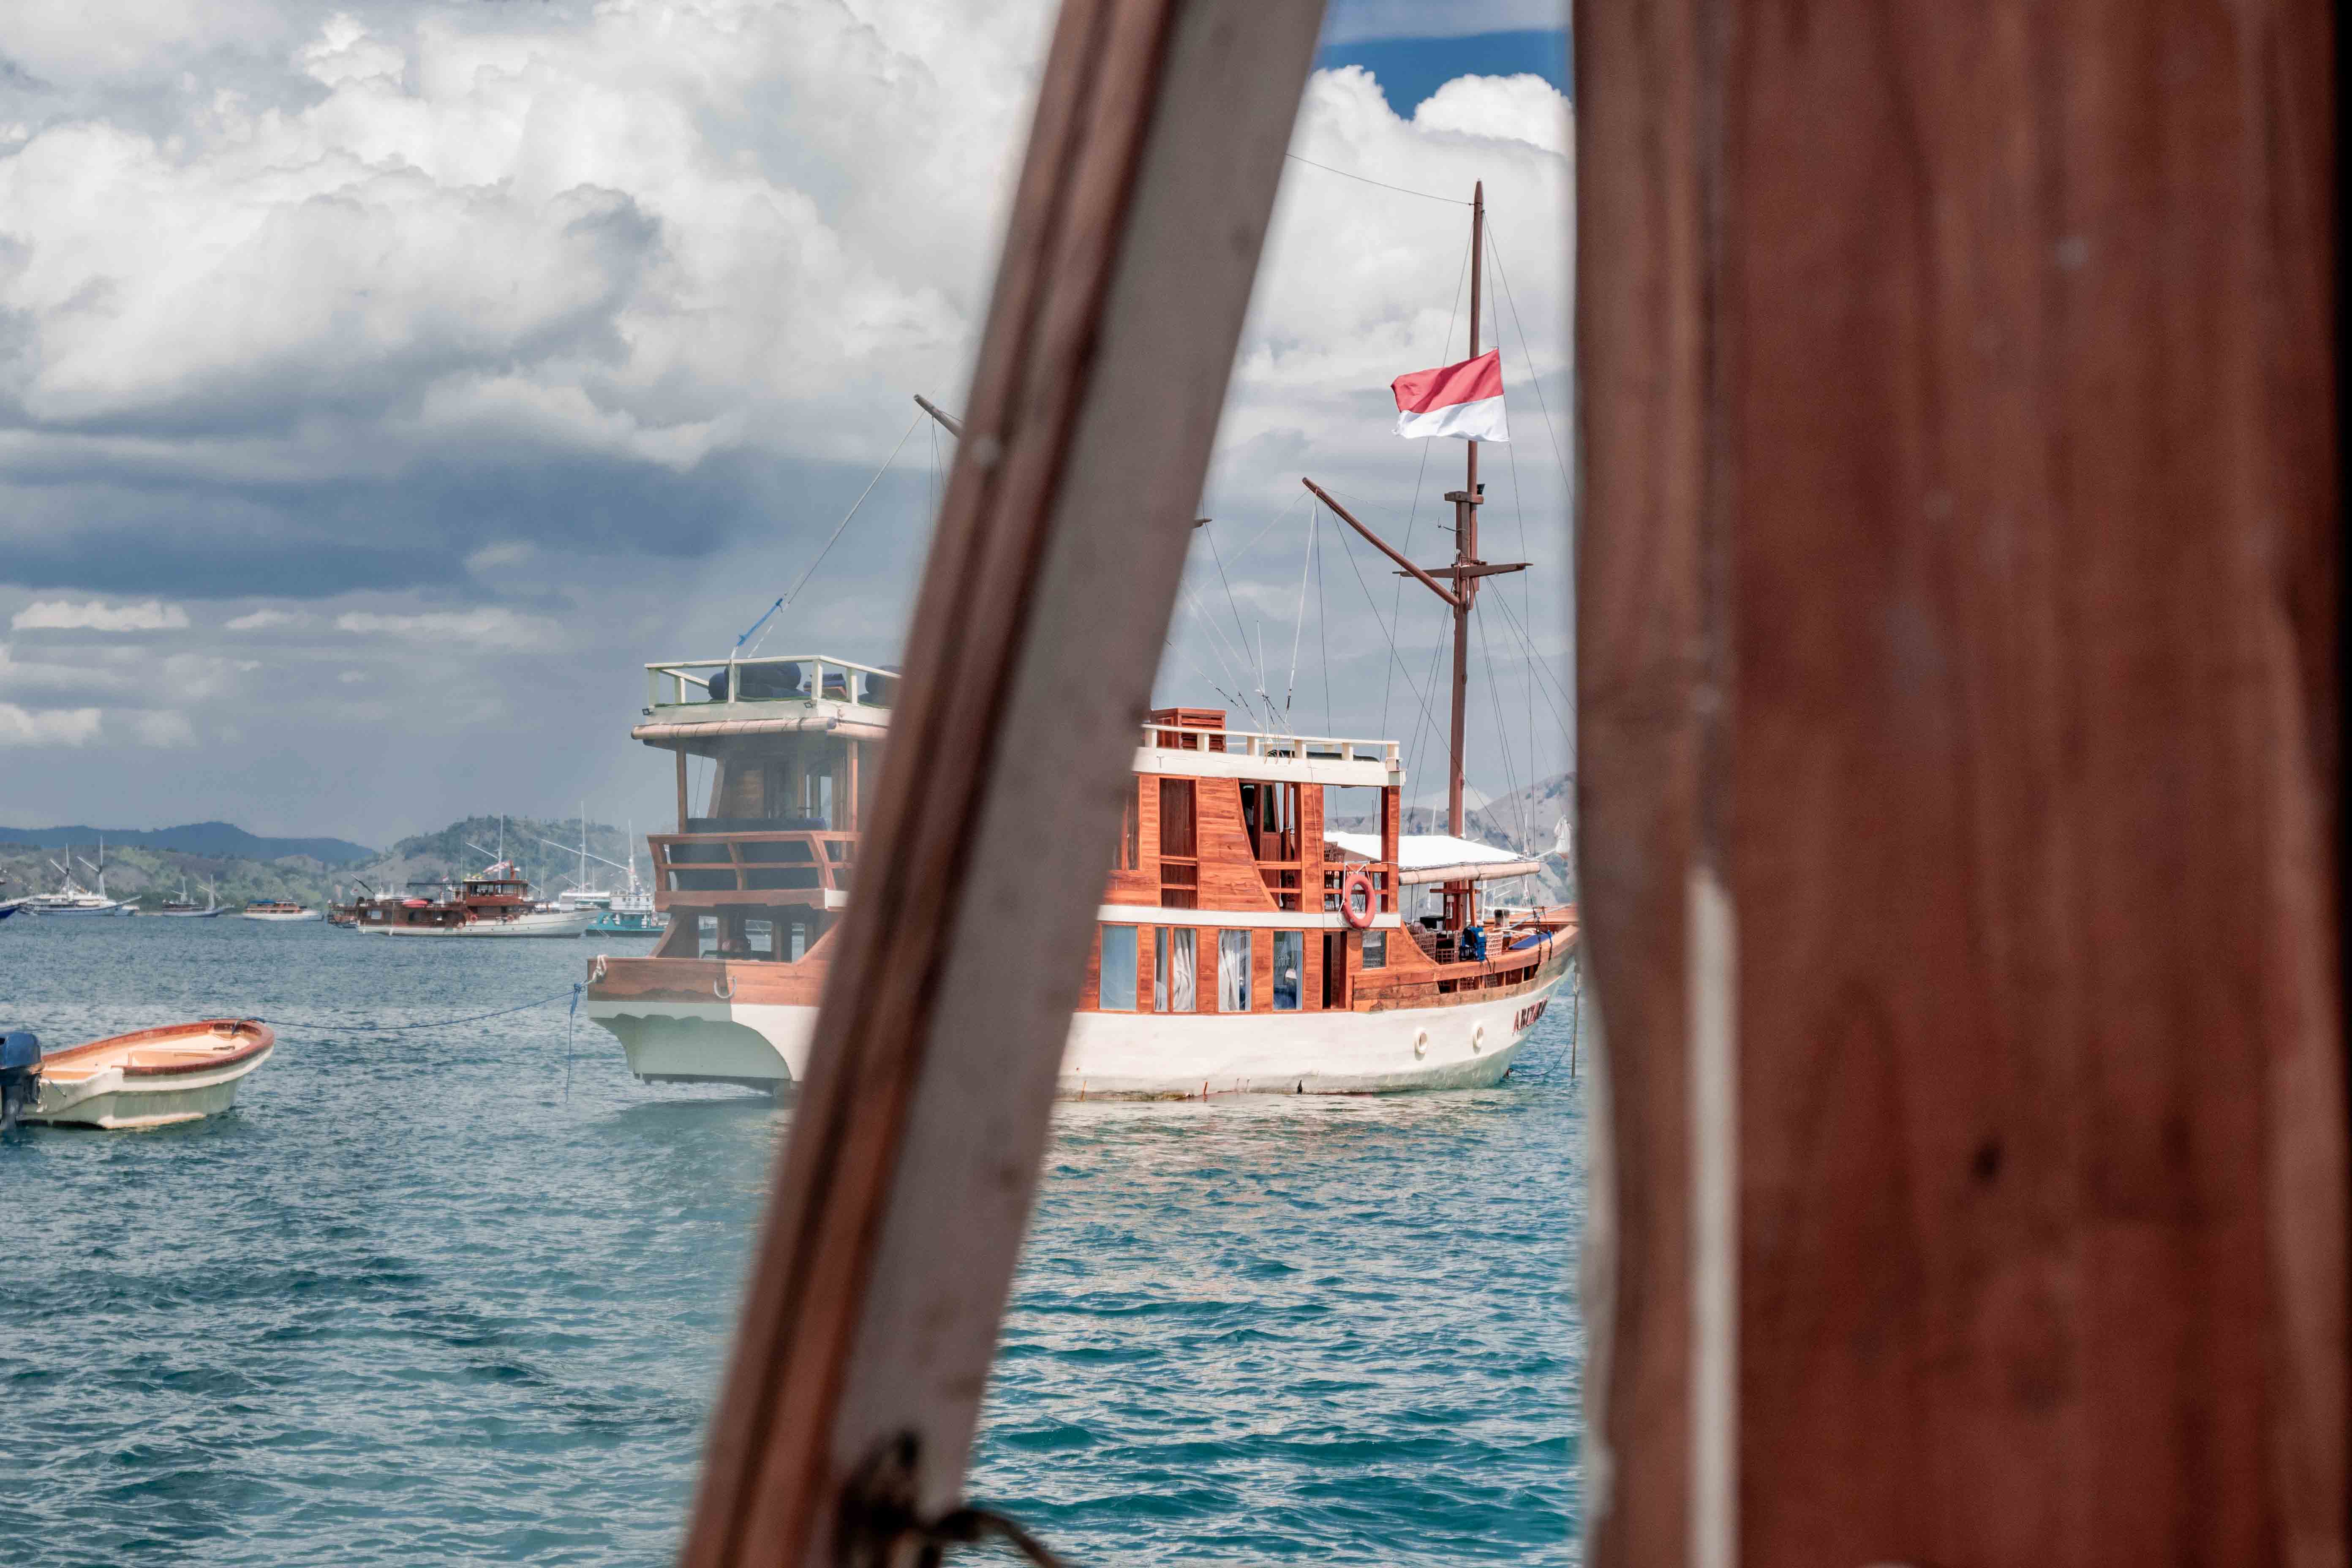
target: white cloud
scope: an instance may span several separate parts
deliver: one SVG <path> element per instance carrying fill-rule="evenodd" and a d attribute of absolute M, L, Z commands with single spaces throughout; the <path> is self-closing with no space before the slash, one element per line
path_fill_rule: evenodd
<path fill-rule="evenodd" d="M 1570 112 L 1567 99 L 1540 76 L 1523 74 L 1506 78 L 1465 77 L 1448 81 L 1416 107 L 1412 123 L 1417 130 L 1457 132 L 1484 138 L 1523 142 L 1562 155 L 1568 152 Z"/>
<path fill-rule="evenodd" d="M 131 725 L 133 737 L 140 745 L 152 748 L 165 749 L 193 746 L 195 742 L 195 734 L 188 719 L 180 712 L 169 710 L 153 710 L 131 715 Z"/>
<path fill-rule="evenodd" d="M 81 746 L 97 738 L 101 727 L 101 711 L 94 707 L 71 710 L 28 710 L 13 703 L 0 702 L 0 747 L 26 747 Z"/>
<path fill-rule="evenodd" d="M 173 423 L 180 415 L 239 410 L 270 435 L 255 466 L 348 462 L 309 438 L 322 426 L 359 417 L 411 452 L 499 437 L 688 466 L 714 448 L 747 443 L 825 456 L 859 451 L 901 420 L 907 391 L 960 362 L 977 323 L 1006 165 L 1024 121 L 1046 8 L 1035 3 L 949 8 L 900 0 L 849 7 L 749 0 L 608 0 L 584 17 L 537 6 L 332 16 L 288 47 L 274 76 L 191 92 L 166 136 L 138 121 L 65 116 L 0 156 L 0 305 L 25 323 L 0 379 L 39 425 Z M 262 47 L 245 18 L 224 24 L 222 41 Z M 219 451 L 218 431 L 164 443 Z M 81 67 L 130 68 L 104 49 Z"/>
<path fill-rule="evenodd" d="M 236 617 L 226 623 L 226 629 L 233 631 L 257 631 L 298 627 L 309 625 L 311 617 L 305 613 L 265 608 Z"/>
<path fill-rule="evenodd" d="M 551 621 L 492 605 L 461 612 L 429 612 L 415 614 L 350 612 L 338 616 L 335 624 L 340 630 L 354 634 L 391 636 L 428 642 L 453 641 L 484 648 L 551 650 L 556 646 L 560 629 Z"/>
<path fill-rule="evenodd" d="M 78 604 L 63 601 L 39 601 L 16 613 L 11 621 L 13 630 L 88 629 L 112 633 L 184 629 L 190 624 L 187 615 L 182 607 L 152 600 L 138 604 L 110 605 L 99 600 Z"/>

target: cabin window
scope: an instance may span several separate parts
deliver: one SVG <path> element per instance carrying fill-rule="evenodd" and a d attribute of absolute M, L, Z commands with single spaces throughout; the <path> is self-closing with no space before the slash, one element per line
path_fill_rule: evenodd
<path fill-rule="evenodd" d="M 1097 1005 L 1107 1010 L 1135 1011 L 1138 993 L 1138 928 L 1130 926 L 1104 926 L 1102 931 Z"/>
<path fill-rule="evenodd" d="M 1273 934 L 1272 1005 L 1276 1010 L 1299 1010 L 1304 963 L 1304 933 L 1297 931 L 1276 931 Z"/>
<path fill-rule="evenodd" d="M 1139 866 L 1139 802 L 1135 788 L 1130 787 L 1127 794 L 1123 809 L 1122 824 L 1115 868 L 1120 870 L 1134 870 Z"/>
<path fill-rule="evenodd" d="M 1225 1012 L 1248 1012 L 1251 1007 L 1251 934 L 1248 931 L 1219 931 L 1219 1010 Z"/>
<path fill-rule="evenodd" d="M 1384 968 L 1386 931 L 1366 931 L 1362 937 L 1360 967 L 1366 971 Z"/>
<path fill-rule="evenodd" d="M 1189 928 L 1160 928 L 1155 934 L 1154 1011 L 1189 1013 L 1196 1009 L 1196 961 L 1197 931 Z"/>

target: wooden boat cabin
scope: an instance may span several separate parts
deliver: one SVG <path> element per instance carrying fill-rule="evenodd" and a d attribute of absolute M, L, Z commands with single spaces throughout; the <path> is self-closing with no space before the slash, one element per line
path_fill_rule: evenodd
<path fill-rule="evenodd" d="M 1538 871 L 1518 855 L 1445 838 L 1400 844 L 1403 776 L 1397 743 L 1232 731 L 1223 710 L 1174 708 L 1154 711 L 1138 738 L 1131 791 L 1090 957 L 1071 1071 L 1106 1092 L 1168 1092 L 1251 1053 L 1118 1028 L 1117 1017 L 1276 1022 L 1525 998 L 1465 1034 L 1464 1054 L 1498 1075 L 1565 966 L 1574 919 L 1568 909 L 1479 915 L 1477 885 Z M 677 756 L 677 831 L 649 837 L 656 906 L 672 918 L 652 955 L 593 960 L 588 1010 L 631 1047 L 633 1067 L 645 1078 L 776 1079 L 776 1053 L 790 1066 L 823 988 L 831 941 L 854 887 L 862 823 L 869 819 L 897 675 L 828 655 L 647 666 L 651 689 L 634 738 Z M 1332 1037 L 1303 1049 L 1264 1042 L 1254 1058 L 1288 1085 L 1344 1078 L 1345 1040 Z M 1399 902 L 1423 885 L 1444 888 L 1447 917 L 1406 921 Z M 1078 1055 L 1092 1016 L 1107 1047 L 1098 1075 Z M 729 1033 L 660 1026 L 740 1025 L 739 1051 L 716 1050 Z M 1393 1068 L 1409 1079 L 1430 1056 L 1427 1042 Z M 685 1036 L 715 1048 L 685 1050 Z"/>

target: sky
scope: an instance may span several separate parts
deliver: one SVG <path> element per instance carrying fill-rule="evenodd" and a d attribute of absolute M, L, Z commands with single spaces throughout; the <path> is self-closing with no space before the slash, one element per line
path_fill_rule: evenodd
<path fill-rule="evenodd" d="M 650 660 L 716 657 L 816 562 L 761 648 L 895 663 L 951 442 L 913 409 L 914 393 L 961 405 L 1051 12 L 1040 0 L 551 0 L 535 5 L 380 0 L 13 0 L 0 10 L 0 823 L 152 826 L 219 817 L 263 833 L 340 836 L 376 845 L 479 811 L 656 822 L 669 808 L 669 758 L 629 742 Z M 1390 380 L 1466 353 L 1468 193 L 1483 179 L 1491 219 L 1482 348 L 1501 342 L 1513 442 L 1482 448 L 1485 554 L 1534 564 L 1487 591 L 1473 650 L 1471 782 L 1494 795 L 1569 766 L 1568 316 L 1572 140 L 1556 7 L 1496 0 L 1446 6 L 1349 0 L 1330 10 L 1244 338 L 1157 696 L 1300 732 L 1404 739 L 1418 799 L 1443 793 L 1442 606 L 1309 505 L 1304 474 L 1426 561 L 1444 560 L 1462 444 L 1396 438 Z"/>

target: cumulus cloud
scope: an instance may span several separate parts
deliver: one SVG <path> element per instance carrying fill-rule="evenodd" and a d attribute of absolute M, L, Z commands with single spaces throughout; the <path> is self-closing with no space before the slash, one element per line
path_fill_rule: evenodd
<path fill-rule="evenodd" d="M 443 639 L 485 648 L 546 648 L 559 640 L 559 628 L 551 622 L 492 605 L 459 612 L 391 613 L 348 612 L 336 616 L 336 628 L 349 633 L 404 637 L 428 645 Z"/>
<path fill-rule="evenodd" d="M 463 761 L 420 790 L 405 748 L 485 724 L 531 741 L 496 748 L 498 779 L 645 763 L 625 742 L 583 749 L 654 657 L 719 650 L 814 554 L 913 415 L 909 393 L 961 394 L 1052 8 L 1043 0 L 625 0 L 532 7 L 419 0 L 241 0 L 173 8 L 141 0 L 24 0 L 0 6 L 0 58 L 15 61 L 0 143 L 0 573 L 37 599 L 19 630 L 81 632 L 0 671 L 10 730 L 99 745 L 246 743 L 210 769 L 223 815 L 277 800 L 289 826 L 378 836 L 383 811 L 419 827 L 478 804 Z M 1419 450 L 1389 436 L 1388 380 L 1461 349 L 1465 210 L 1299 164 L 1289 165 L 1209 489 L 1237 612 L 1285 644 L 1301 589 L 1297 474 L 1313 471 L 1390 529 L 1411 513 Z M 1532 512 L 1560 498 L 1535 390 L 1566 412 L 1568 104 L 1536 78 L 1457 79 L 1401 118 L 1361 70 L 1330 70 L 1311 81 L 1293 147 L 1316 163 L 1457 202 L 1485 180 L 1495 235 L 1486 342 L 1503 331 L 1516 454 Z M 782 636 L 888 660 L 929 517 L 927 431 L 874 496 Z M 1361 0 L 1335 8 L 1335 37 L 1526 26 L 1517 0 L 1448 11 Z M 1225 674 L 1192 611 L 1181 617 L 1171 668 Z M 1333 658 L 1387 657 L 1376 627 L 1337 617 Z M 1194 599 L 1228 608 L 1204 562 Z M 142 773 L 90 767 L 93 790 Z M 1330 593 L 1357 592 L 1334 552 Z"/>
<path fill-rule="evenodd" d="M 257 631 L 300 627 L 310 624 L 311 617 L 305 613 L 270 608 L 264 608 L 234 617 L 226 623 L 226 629 L 233 631 Z"/>
<path fill-rule="evenodd" d="M 152 600 L 139 604 L 112 605 L 98 601 L 77 604 L 61 601 L 38 601 L 16 613 L 11 621 L 12 630 L 60 630 L 81 629 L 117 633 L 183 629 L 190 624 L 184 608 Z"/>
<path fill-rule="evenodd" d="M 98 738 L 101 725 L 101 711 L 94 707 L 70 710 L 28 710 L 15 703 L 0 702 L 0 747 L 78 747 Z"/>

